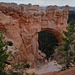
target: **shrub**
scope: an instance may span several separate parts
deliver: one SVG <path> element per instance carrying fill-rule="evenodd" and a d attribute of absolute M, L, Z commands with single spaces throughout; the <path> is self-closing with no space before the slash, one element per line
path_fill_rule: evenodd
<path fill-rule="evenodd" d="M 7 54 L 8 46 L 8 42 L 3 41 L 5 37 L 3 35 L 5 31 L 6 30 L 1 30 L 0 28 L 0 72 L 4 74 L 6 72 L 3 72 L 6 65 L 4 62 L 6 62 L 9 57 L 9 55 L 10 57 L 12 52 L 10 50 Z"/>

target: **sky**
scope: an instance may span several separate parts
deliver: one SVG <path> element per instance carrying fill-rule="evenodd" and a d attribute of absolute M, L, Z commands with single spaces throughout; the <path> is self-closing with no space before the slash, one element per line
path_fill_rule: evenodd
<path fill-rule="evenodd" d="M 75 0 L 0 0 L 0 2 L 11 2 L 9 3 L 14 2 L 18 4 L 27 4 L 31 3 L 33 5 L 37 5 L 37 4 L 41 6 L 53 5 L 64 6 L 66 5 L 73 6 L 75 7 Z"/>

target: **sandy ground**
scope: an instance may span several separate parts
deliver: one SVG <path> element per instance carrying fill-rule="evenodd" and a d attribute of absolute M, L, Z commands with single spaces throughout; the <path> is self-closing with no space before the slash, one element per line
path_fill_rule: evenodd
<path fill-rule="evenodd" d="M 36 74 L 34 75 L 75 75 L 75 66 L 72 67 L 64 71 L 60 71 L 62 67 L 55 62 L 56 61 L 53 61 L 37 69 L 28 69 L 27 73 L 31 74 L 34 73 Z"/>
<path fill-rule="evenodd" d="M 61 72 L 57 71 L 59 72 L 51 72 L 39 74 L 37 75 L 75 75 L 75 66 L 73 67 L 71 67 L 71 68 L 64 71 L 59 71 Z"/>
<path fill-rule="evenodd" d="M 60 71 L 62 67 L 60 66 L 62 65 L 58 65 L 56 61 L 53 61 L 43 66 L 37 70 L 37 73 L 48 73 L 49 72 Z"/>

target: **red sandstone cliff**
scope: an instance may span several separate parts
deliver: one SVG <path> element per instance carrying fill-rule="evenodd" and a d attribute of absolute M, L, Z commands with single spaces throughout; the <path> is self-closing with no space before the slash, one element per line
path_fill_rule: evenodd
<path fill-rule="evenodd" d="M 56 6 L 48 6 L 45 8 L 38 6 L 40 5 L 35 5 L 27 4 L 29 5 L 22 4 L 18 5 L 15 3 L 0 3 L 0 28 L 3 29 L 9 29 L 4 33 L 6 34 L 4 34 L 6 38 L 5 39 L 5 40 L 10 41 L 14 42 L 13 43 L 13 46 L 8 48 L 12 50 L 14 55 L 13 60 L 16 60 L 17 58 L 17 57 L 22 61 L 25 59 L 23 58 L 27 58 L 28 61 L 31 66 L 35 65 L 37 64 L 38 52 L 38 41 L 37 43 L 38 37 L 38 33 L 36 33 L 43 30 L 44 31 L 52 32 L 50 33 L 54 34 L 59 41 L 60 43 L 60 39 L 59 35 L 63 35 L 63 32 L 61 31 L 65 30 L 65 28 L 67 25 L 68 14 L 69 8 L 68 6 L 65 6 L 60 9 Z"/>

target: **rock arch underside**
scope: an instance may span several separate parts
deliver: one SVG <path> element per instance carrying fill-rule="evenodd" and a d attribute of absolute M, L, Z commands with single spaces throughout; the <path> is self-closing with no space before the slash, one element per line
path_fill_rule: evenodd
<path fill-rule="evenodd" d="M 69 11 L 69 7 L 68 6 L 64 6 L 60 9 L 56 6 L 48 6 L 44 8 L 39 6 L 40 5 L 35 5 L 27 4 L 29 5 L 22 4 L 18 5 L 15 3 L 0 3 L 0 29 L 9 29 L 6 31 L 5 32 L 4 36 L 6 37 L 5 40 L 7 41 L 11 41 L 13 42 L 13 46 L 8 48 L 8 50 L 12 50 L 13 56 L 14 54 L 13 59 L 9 59 L 10 62 L 14 62 L 12 61 L 17 60 L 17 56 L 20 60 L 20 61 L 24 61 L 24 58 L 27 58 L 28 61 L 31 66 L 32 67 L 37 65 L 37 60 L 39 56 L 38 55 L 38 32 L 42 31 L 46 31 L 50 32 L 55 35 L 59 42 L 61 42 L 61 40 L 59 36 L 62 35 L 63 35 L 63 30 L 66 30 L 68 15 Z"/>

